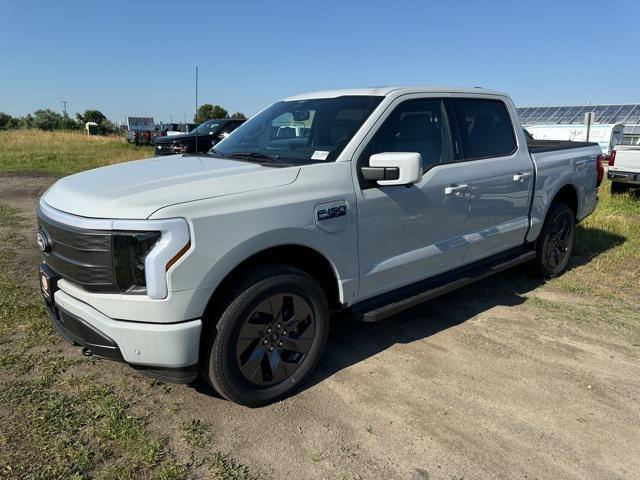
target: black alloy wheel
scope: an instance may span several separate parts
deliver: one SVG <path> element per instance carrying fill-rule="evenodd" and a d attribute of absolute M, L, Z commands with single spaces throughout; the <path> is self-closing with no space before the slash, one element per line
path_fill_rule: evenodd
<path fill-rule="evenodd" d="M 276 384 L 285 380 L 296 372 L 311 348 L 315 332 L 315 318 L 311 307 L 308 302 L 298 295 L 287 293 L 280 293 L 263 300 L 250 314 L 241 327 L 236 344 L 236 357 L 240 371 L 246 380 L 256 385 L 265 386 Z"/>
<path fill-rule="evenodd" d="M 573 249 L 575 243 L 576 225 L 575 214 L 567 205 L 560 203 L 556 203 L 551 205 L 537 242 L 536 249 L 537 254 L 535 262 L 539 272 L 546 278 L 551 278 L 560 274 L 567 268 Z"/>
<path fill-rule="evenodd" d="M 255 267 L 238 275 L 232 287 L 221 300 L 216 309 L 210 311 L 204 320 L 203 343 L 201 353 L 201 371 L 203 376 L 217 392 L 230 401 L 253 407 L 265 405 L 290 395 L 308 379 L 318 364 L 327 341 L 330 315 L 326 294 L 318 282 L 304 271 L 285 264 L 275 264 Z"/>
<path fill-rule="evenodd" d="M 572 213 L 565 211 L 555 218 L 551 228 L 551 233 L 547 247 L 547 260 L 550 266 L 555 269 L 564 262 L 568 255 L 572 240 L 571 236 L 572 232 L 571 224 L 572 220 Z"/>

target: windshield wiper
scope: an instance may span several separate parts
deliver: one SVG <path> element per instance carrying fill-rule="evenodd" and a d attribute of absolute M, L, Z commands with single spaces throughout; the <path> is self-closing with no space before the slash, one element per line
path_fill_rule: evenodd
<path fill-rule="evenodd" d="M 280 155 L 271 155 L 267 154 L 257 151 L 252 151 L 250 152 L 233 152 L 227 155 L 233 157 L 242 157 L 246 158 L 247 157 L 266 160 L 273 162 L 280 163 Z"/>

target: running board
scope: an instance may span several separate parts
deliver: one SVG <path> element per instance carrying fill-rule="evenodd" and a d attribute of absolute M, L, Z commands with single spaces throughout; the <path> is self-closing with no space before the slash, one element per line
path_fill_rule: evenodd
<path fill-rule="evenodd" d="M 357 320 L 365 322 L 376 322 L 397 314 L 409 308 L 449 292 L 533 259 L 537 256 L 535 250 L 528 250 L 523 252 L 523 248 L 518 248 L 516 252 L 506 253 L 492 259 L 483 261 L 416 283 L 395 291 L 362 302 L 353 306 L 351 310 Z"/>

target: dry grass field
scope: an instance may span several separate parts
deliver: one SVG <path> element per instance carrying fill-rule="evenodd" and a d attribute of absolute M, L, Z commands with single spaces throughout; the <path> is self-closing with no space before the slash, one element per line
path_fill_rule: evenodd
<path fill-rule="evenodd" d="M 153 149 L 149 147 L 141 147 L 129 144 L 125 141 L 124 137 L 110 136 L 86 136 L 79 132 L 72 132 L 56 131 L 48 132 L 37 130 L 14 130 L 0 133 L 0 170 L 4 172 L 33 172 L 48 173 L 56 175 L 65 175 L 105 165 L 147 157 L 153 155 Z"/>
<path fill-rule="evenodd" d="M 180 479 L 184 478 L 409 479 L 415 467 L 428 471 L 432 480 L 504 478 L 632 479 L 640 472 L 640 315 L 640 198 L 634 194 L 611 197 L 607 182 L 601 187 L 599 209 L 579 226 L 575 252 L 569 271 L 548 283 L 533 278 L 524 267 L 495 276 L 377 324 L 334 322 L 327 353 L 310 385 L 294 397 L 261 409 L 247 409 L 219 399 L 204 385 L 183 386 L 165 385 L 142 377 L 124 365 L 81 356 L 77 348 L 66 345 L 54 331 L 43 308 L 37 286 L 38 252 L 34 241 L 36 200 L 59 175 L 150 155 L 151 151 L 130 146 L 120 138 L 86 138 L 76 133 L 0 132 L 0 478 L 23 479 Z"/>

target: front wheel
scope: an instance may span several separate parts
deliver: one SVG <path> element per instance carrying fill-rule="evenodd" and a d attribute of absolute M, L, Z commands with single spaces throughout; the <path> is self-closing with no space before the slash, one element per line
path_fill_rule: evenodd
<path fill-rule="evenodd" d="M 214 332 L 206 333 L 202 370 L 205 378 L 217 392 L 230 401 L 253 407 L 267 404 L 289 395 L 308 378 L 317 365 L 325 346 L 329 328 L 329 311 L 326 296 L 319 284 L 303 271 L 284 265 L 277 265 L 250 271 L 228 295 Z"/>
<path fill-rule="evenodd" d="M 546 278 L 551 278 L 560 275 L 567 267 L 575 242 L 576 226 L 574 212 L 566 205 L 559 203 L 552 204 L 548 213 L 536 246 L 537 253 L 536 264 L 539 272 Z"/>

